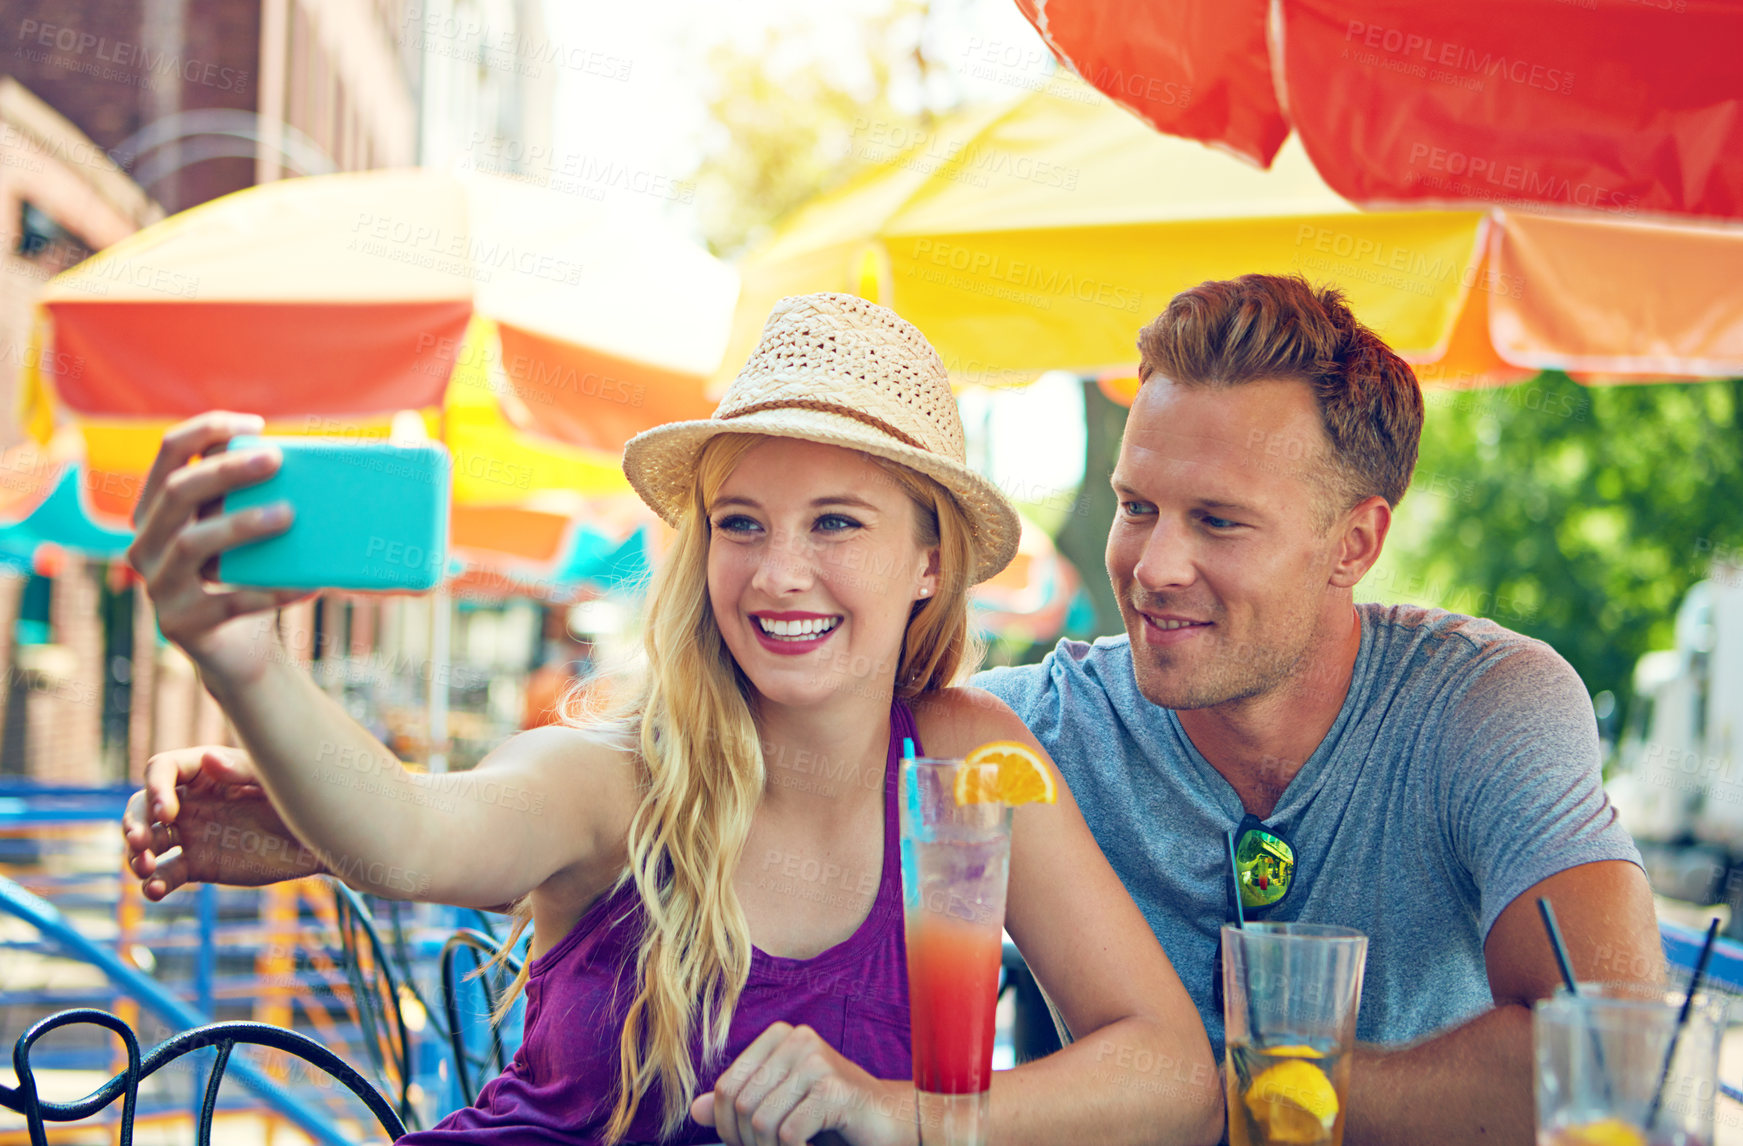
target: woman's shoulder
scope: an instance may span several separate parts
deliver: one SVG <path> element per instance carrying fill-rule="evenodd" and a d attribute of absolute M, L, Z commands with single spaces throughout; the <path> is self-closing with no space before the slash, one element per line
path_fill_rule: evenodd
<path fill-rule="evenodd" d="M 632 814 L 642 782 L 634 731 L 621 726 L 603 723 L 581 726 L 554 724 L 519 732 L 485 756 L 476 770 L 483 776 L 526 779 L 558 805 L 570 805 L 588 821 L 608 829 Z"/>
<path fill-rule="evenodd" d="M 1032 737 L 1023 723 L 1002 699 L 983 689 L 965 686 L 954 686 L 926 693 L 910 702 L 923 747 L 932 756 L 959 756 L 979 745 L 994 740 L 1018 740 L 1031 743 Z"/>
<path fill-rule="evenodd" d="M 586 725 L 552 724 L 517 732 L 486 756 L 480 766 L 511 761 L 520 764 L 563 765 L 588 769 L 601 768 L 617 768 L 633 764 L 637 753 L 636 732 L 620 723 L 600 722 Z"/>

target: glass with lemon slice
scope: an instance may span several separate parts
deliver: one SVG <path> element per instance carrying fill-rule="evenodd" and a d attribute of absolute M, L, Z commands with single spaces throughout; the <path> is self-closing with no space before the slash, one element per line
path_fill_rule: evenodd
<path fill-rule="evenodd" d="M 1719 1056 L 1728 1016 L 1726 1000 L 1700 993 L 1690 1006 L 1687 1022 L 1677 1031 L 1685 992 L 1647 983 L 1581 983 L 1577 998 L 1562 990 L 1535 1005 L 1533 1019 L 1538 1137 L 1541 1146 L 1706 1146 L 1713 1142 Z"/>
<path fill-rule="evenodd" d="M 1225 1070 L 1230 1146 L 1339 1146 L 1342 1140 L 1345 1102 L 1366 951 L 1366 936 L 1346 928 L 1303 924 L 1250 922 L 1244 927 L 1224 927 Z"/>
<path fill-rule="evenodd" d="M 1056 801 L 1057 785 L 1050 768 L 1033 750 L 1018 742 L 997 742 L 977 748 L 964 759 L 919 758 L 904 760 L 901 777 L 901 845 L 914 1078 L 919 1095 L 918 1120 L 921 1146 L 981 1146 L 985 1144 L 997 993 L 1001 960 L 1013 806 L 1025 803 Z"/>

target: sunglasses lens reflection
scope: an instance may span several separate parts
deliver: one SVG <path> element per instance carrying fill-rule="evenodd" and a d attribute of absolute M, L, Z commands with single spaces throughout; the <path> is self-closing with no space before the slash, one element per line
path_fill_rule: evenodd
<path fill-rule="evenodd" d="M 1275 835 L 1255 829 L 1243 834 L 1236 852 L 1236 866 L 1243 908 L 1263 908 L 1278 902 L 1287 893 L 1293 874 L 1295 859 L 1291 846 Z"/>

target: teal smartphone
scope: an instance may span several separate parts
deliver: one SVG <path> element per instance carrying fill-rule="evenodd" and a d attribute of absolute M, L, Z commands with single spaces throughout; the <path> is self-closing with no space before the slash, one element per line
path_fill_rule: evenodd
<path fill-rule="evenodd" d="M 381 441 L 339 441 L 317 438 L 241 435 L 230 440 L 228 450 L 275 446 L 284 458 L 280 470 L 262 482 L 228 493 L 221 508 L 228 512 L 287 501 L 295 512 L 291 526 L 282 533 L 235 547 L 219 555 L 215 579 L 226 584 L 264 588 L 426 591 L 439 585 L 447 571 L 451 459 L 440 443 L 397 444 Z"/>

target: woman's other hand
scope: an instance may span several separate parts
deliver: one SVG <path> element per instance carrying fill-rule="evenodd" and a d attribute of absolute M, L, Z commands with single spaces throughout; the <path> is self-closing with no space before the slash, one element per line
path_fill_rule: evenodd
<path fill-rule="evenodd" d="M 812 1141 L 841 1141 L 857 1146 L 915 1146 L 914 1093 L 910 1084 L 880 1081 L 841 1055 L 810 1027 L 778 1022 L 767 1028 L 721 1075 L 714 1089 L 693 1101 L 690 1115 L 699 1123 L 716 1128 L 726 1146 L 801 1146 Z"/>
<path fill-rule="evenodd" d="M 145 767 L 145 787 L 131 797 L 121 821 L 129 868 L 140 879 L 145 897 L 155 902 L 186 883 L 212 883 L 239 886 L 257 886 L 325 872 L 319 857 L 298 840 L 272 806 L 245 751 L 222 745 L 172 750 L 152 756 Z"/>
<path fill-rule="evenodd" d="M 219 553 L 234 546 L 283 532 L 291 522 L 290 507 L 281 503 L 234 513 L 210 513 L 227 492 L 260 482 L 277 471 L 282 459 L 270 449 L 222 452 L 232 436 L 259 432 L 265 425 L 259 416 L 215 411 L 184 421 L 167 431 L 133 515 L 137 533 L 128 551 L 128 561 L 143 577 L 163 635 L 183 649 L 204 674 L 216 673 L 227 682 L 246 682 L 259 677 L 276 642 L 276 630 L 268 618 L 245 616 L 275 609 L 312 595 L 300 590 L 218 589 L 210 583 Z"/>

